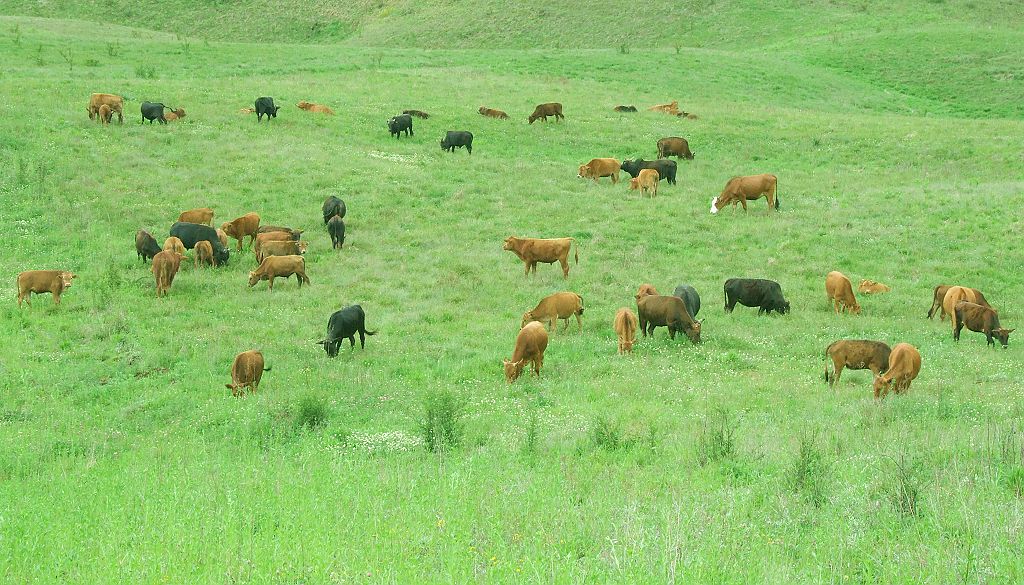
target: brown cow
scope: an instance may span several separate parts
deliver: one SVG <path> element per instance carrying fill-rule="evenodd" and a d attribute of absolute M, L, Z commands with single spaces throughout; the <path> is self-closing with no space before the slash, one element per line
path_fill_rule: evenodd
<path fill-rule="evenodd" d="M 973 331 L 986 334 L 987 344 L 994 347 L 994 339 L 998 339 L 1005 350 L 1008 346 L 1008 335 L 1016 329 L 1006 329 L 1001 327 L 997 312 L 992 308 L 965 301 L 959 301 L 954 308 L 954 340 L 959 341 L 960 333 L 964 326 Z"/>
<path fill-rule="evenodd" d="M 678 107 L 678 101 L 674 99 L 671 103 L 667 104 L 662 104 L 653 106 L 647 109 L 650 111 L 653 111 L 666 113 L 677 116 L 680 115 L 680 111 Z"/>
<path fill-rule="evenodd" d="M 560 263 L 563 271 L 563 277 L 567 278 L 569 270 L 568 256 L 570 248 L 574 240 L 573 238 L 542 239 L 532 238 L 521 238 L 510 236 L 504 240 L 503 250 L 512 251 L 525 263 L 526 270 L 524 274 L 529 275 L 531 267 L 535 276 L 537 263 L 543 263 L 552 264 L 556 261 Z M 574 255 L 576 264 L 578 264 L 578 245 Z"/>
<path fill-rule="evenodd" d="M 186 113 L 184 109 L 178 107 L 178 109 L 165 112 L 164 117 L 167 122 L 171 121 L 178 120 L 185 117 Z"/>
<path fill-rule="evenodd" d="M 891 291 L 891 287 L 881 283 L 871 280 L 863 279 L 858 286 L 858 291 L 867 294 L 877 294 Z"/>
<path fill-rule="evenodd" d="M 535 120 L 540 119 L 545 122 L 549 116 L 555 117 L 555 120 L 564 119 L 562 112 L 562 104 L 560 103 L 554 102 L 537 105 L 533 113 L 528 117 L 528 121 L 531 125 Z"/>
<path fill-rule="evenodd" d="M 289 227 L 272 225 L 260 225 L 256 234 L 260 234 L 272 232 L 286 232 L 292 240 L 299 240 L 304 230 L 300 229 L 294 229 Z"/>
<path fill-rule="evenodd" d="M 825 380 L 831 388 L 838 383 L 844 367 L 853 370 L 869 369 L 876 377 L 887 370 L 891 350 L 889 346 L 882 342 L 867 340 L 839 340 L 829 345 L 826 349 L 825 356 L 831 358 L 833 363 L 833 372 L 831 376 L 826 362 L 825 367 Z"/>
<path fill-rule="evenodd" d="M 402 114 L 408 114 L 412 116 L 424 119 L 429 119 L 429 114 L 423 111 L 412 109 L 406 109 L 408 110 L 403 110 Z"/>
<path fill-rule="evenodd" d="M 284 240 L 280 241 L 268 241 L 261 244 L 257 253 L 257 261 L 261 263 L 266 258 L 272 256 L 279 256 L 302 255 L 306 253 L 308 242 L 298 242 L 291 240 Z"/>
<path fill-rule="evenodd" d="M 254 242 L 259 229 L 260 218 L 258 214 L 251 212 L 229 222 L 225 222 L 221 225 L 221 229 L 230 237 L 237 239 L 238 243 L 238 250 L 242 251 L 243 240 L 246 236 L 250 236 L 250 247 Z"/>
<path fill-rule="evenodd" d="M 527 361 L 532 362 L 533 370 L 539 378 L 543 361 L 543 355 L 548 343 L 548 333 L 540 322 L 532 322 L 521 328 L 517 336 L 514 350 L 511 360 L 503 360 L 504 369 L 506 380 L 510 383 L 514 382 L 521 374 Z"/>
<path fill-rule="evenodd" d="M 660 176 L 657 170 L 651 169 L 643 169 L 639 171 L 638 176 L 630 180 L 630 191 L 641 190 L 641 194 L 645 195 L 650 191 L 652 199 L 657 195 L 658 185 L 660 180 Z"/>
<path fill-rule="evenodd" d="M 889 359 L 887 372 L 883 375 L 875 377 L 873 385 L 874 395 L 876 399 L 883 397 L 887 394 L 891 386 L 895 393 L 899 394 L 909 389 L 911 383 L 919 374 L 921 367 L 921 355 L 915 347 L 906 343 L 900 343 L 892 348 Z"/>
<path fill-rule="evenodd" d="M 501 110 L 489 108 L 485 106 L 481 106 L 478 111 L 481 115 L 498 119 L 510 119 L 507 113 Z"/>
<path fill-rule="evenodd" d="M 142 259 L 145 264 L 146 259 L 150 259 L 162 250 L 150 233 L 141 229 L 137 231 L 135 240 L 137 253 L 138 257 Z"/>
<path fill-rule="evenodd" d="M 596 158 L 579 167 L 578 178 L 592 178 L 596 184 L 601 177 L 610 177 L 613 184 L 617 183 L 619 179 L 619 174 L 621 167 L 621 163 L 617 160 L 613 158 Z"/>
<path fill-rule="evenodd" d="M 675 338 L 676 332 L 683 331 L 693 344 L 700 343 L 700 338 L 702 321 L 695 321 L 689 313 L 682 299 L 676 296 L 658 295 L 649 295 L 643 297 L 637 302 L 640 328 L 645 337 L 649 334 L 653 337 L 655 327 L 664 326 L 668 328 L 671 340 Z"/>
<path fill-rule="evenodd" d="M 152 266 L 152 272 L 155 276 L 157 297 L 165 296 L 170 287 L 184 257 L 182 254 L 165 250 L 154 256 Z"/>
<path fill-rule="evenodd" d="M 297 103 L 297 107 L 308 112 L 317 113 L 323 113 L 329 115 L 335 115 L 332 109 L 324 105 L 313 103 L 304 100 Z"/>
<path fill-rule="evenodd" d="M 849 310 L 852 314 L 859 315 L 861 312 L 861 307 L 857 302 L 852 289 L 852 284 L 848 277 L 837 271 L 833 271 L 827 274 L 825 285 L 826 294 L 832 305 L 836 314 Z"/>
<path fill-rule="evenodd" d="M 218 239 L 223 247 L 228 248 L 228 239 L 226 233 L 221 229 L 217 229 L 216 232 Z"/>
<path fill-rule="evenodd" d="M 613 328 L 617 335 L 618 339 L 618 354 L 632 353 L 633 346 L 636 338 L 635 334 L 638 327 L 638 321 L 637 317 L 629 308 L 621 307 L 616 314 L 613 323 Z"/>
<path fill-rule="evenodd" d="M 947 313 L 943 310 L 943 302 L 945 295 L 953 285 L 939 285 L 934 288 L 932 305 L 927 315 L 930 320 L 937 311 L 940 315 L 940 320 L 945 320 Z M 971 288 L 975 296 L 975 300 L 969 302 L 974 302 L 983 306 L 991 307 L 979 289 Z"/>
<path fill-rule="evenodd" d="M 165 241 L 162 248 L 162 251 L 168 251 L 173 253 L 177 253 L 184 256 L 186 252 L 186 249 L 182 241 L 178 238 L 174 236 L 170 236 Z"/>
<path fill-rule="evenodd" d="M 100 123 L 105 125 L 110 123 L 112 118 L 112 111 L 108 104 L 102 104 L 98 112 L 99 119 Z"/>
<path fill-rule="evenodd" d="M 18 294 L 17 298 L 18 306 L 21 307 L 23 298 L 31 307 L 31 294 L 52 293 L 55 305 L 59 305 L 62 292 L 72 285 L 72 280 L 78 276 L 71 271 L 43 270 L 34 270 L 20 273 L 17 278 Z"/>
<path fill-rule="evenodd" d="M 198 240 L 194 247 L 194 267 L 198 268 L 204 263 L 214 267 L 213 249 L 210 242 L 206 240 Z"/>
<path fill-rule="evenodd" d="M 112 112 L 116 112 L 119 119 L 119 123 L 123 123 L 123 98 L 119 95 L 100 93 L 95 93 L 91 95 L 87 109 L 90 120 L 97 118 L 101 107 L 106 104 Z"/>
<path fill-rule="evenodd" d="M 758 199 L 763 196 L 767 198 L 769 213 L 773 208 L 779 210 L 779 200 L 776 195 L 777 176 L 769 174 L 747 176 L 738 176 L 730 179 L 720 195 L 712 199 L 710 211 L 713 215 L 731 203 L 734 207 L 739 202 L 745 212 L 747 209 L 747 201 Z"/>
<path fill-rule="evenodd" d="M 232 392 L 232 396 L 238 396 L 243 394 L 246 387 L 251 393 L 255 393 L 264 371 L 271 371 L 270 367 L 264 368 L 264 358 L 261 352 L 257 350 L 251 350 L 238 354 L 234 359 L 231 369 L 232 384 L 225 384 Z"/>
<path fill-rule="evenodd" d="M 297 276 L 299 288 L 305 283 L 311 284 L 304 271 L 304 257 L 297 255 L 289 256 L 274 256 L 266 257 L 255 271 L 249 273 L 249 286 L 251 287 L 261 280 L 268 280 L 268 289 L 272 291 L 274 279 L 278 277 L 289 278 L 293 273 Z"/>
<path fill-rule="evenodd" d="M 583 300 L 581 296 L 573 292 L 559 292 L 548 296 L 541 300 L 534 309 L 526 312 L 522 317 L 521 328 L 531 321 L 547 322 L 551 331 L 556 332 L 558 318 L 565 321 L 563 332 L 568 328 L 570 316 L 575 315 L 578 323 L 579 331 L 582 332 L 582 324 L 581 317 L 584 311 Z"/>
<path fill-rule="evenodd" d="M 654 295 L 659 295 L 658 291 L 656 290 L 654 286 L 650 284 L 645 283 L 639 286 L 638 291 L 635 296 L 635 300 L 639 303 L 639 300 L 645 296 Z"/>
<path fill-rule="evenodd" d="M 680 137 L 668 137 L 660 139 L 657 143 L 658 158 L 667 158 L 670 156 L 692 160 L 695 156 L 689 148 L 687 140 Z"/>
<path fill-rule="evenodd" d="M 979 301 L 978 296 L 974 289 L 958 286 L 951 286 L 946 292 L 943 298 L 942 305 L 942 309 L 945 314 L 950 316 L 952 328 L 955 330 L 956 326 L 955 320 L 953 317 L 956 304 L 960 301 L 965 301 L 991 307 L 988 303 Z"/>
<path fill-rule="evenodd" d="M 183 212 L 179 216 L 178 221 L 212 226 L 212 222 L 214 215 L 213 209 L 207 207 L 193 209 Z"/>

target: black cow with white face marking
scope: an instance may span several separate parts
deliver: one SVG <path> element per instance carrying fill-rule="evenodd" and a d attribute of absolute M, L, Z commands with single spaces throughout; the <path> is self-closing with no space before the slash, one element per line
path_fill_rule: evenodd
<path fill-rule="evenodd" d="M 399 139 L 403 130 L 407 136 L 414 135 L 413 129 L 412 116 L 408 114 L 401 114 L 390 119 L 387 124 L 391 135 Z"/>

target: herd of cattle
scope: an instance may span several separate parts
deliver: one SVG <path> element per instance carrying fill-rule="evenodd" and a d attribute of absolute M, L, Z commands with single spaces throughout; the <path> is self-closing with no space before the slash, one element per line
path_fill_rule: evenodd
<path fill-rule="evenodd" d="M 212 208 L 200 208 L 181 212 L 162 245 L 146 230 L 136 232 L 136 254 L 144 262 L 151 259 L 157 297 L 166 296 L 188 250 L 193 250 L 193 267 L 226 265 L 230 257 L 229 238 L 235 239 L 240 252 L 246 237 L 258 265 L 249 274 L 249 287 L 265 279 L 272 291 L 275 278 L 296 277 L 299 287 L 311 281 L 306 274 L 304 258 L 308 243 L 300 240 L 303 230 L 262 224 L 259 214 L 247 213 L 214 229 Z M 653 336 L 656 327 L 666 327 L 672 340 L 680 331 L 693 343 L 700 343 L 703 319 L 697 321 L 701 298 L 694 287 L 681 283 L 671 295 L 662 295 L 650 284 L 641 284 L 635 296 L 637 314 L 627 307 L 618 308 L 612 321 L 620 354 L 633 352 L 638 327 L 644 336 Z M 838 382 L 843 369 L 869 369 L 874 375 L 874 397 L 883 397 L 892 388 L 897 394 L 907 390 L 920 371 L 922 358 L 916 348 L 903 342 L 891 348 L 883 342 L 868 340 L 839 340 L 826 347 L 825 356 L 833 361 L 832 373 L 826 364 L 825 381 L 832 387 Z M 565 320 L 564 332 L 573 316 L 582 332 L 583 296 L 568 291 L 551 294 L 523 315 L 511 359 L 502 360 L 507 381 L 514 383 L 528 363 L 539 377 L 548 340 L 548 330 L 556 332 L 558 320 Z M 655 195 L 661 179 L 675 185 L 678 164 L 667 157 L 694 159 L 687 140 L 671 136 L 657 141 L 658 160 L 596 158 L 579 167 L 578 177 L 597 180 L 607 176 L 616 184 L 621 170 L 631 175 L 630 188 Z M 978 289 L 956 286 L 937 285 L 928 317 L 950 317 L 954 339 L 958 341 L 963 327 L 985 334 L 989 346 L 998 340 L 1005 350 L 1011 330 L 1001 327 L 998 314 Z M 725 312 L 732 312 L 736 304 L 758 308 L 758 314 L 791 312 L 778 281 L 732 277 L 724 283 Z M 540 239 L 509 236 L 502 247 L 524 261 L 526 275 L 535 274 L 537 263 L 560 264 L 565 279 L 569 273 L 569 254 L 575 243 L 572 238 Z M 747 201 L 766 197 L 769 212 L 779 209 L 776 175 L 765 174 L 730 178 L 721 193 L 710 201 L 712 215 L 729 205 L 747 207 Z M 327 336 L 317 343 L 333 358 L 346 338 L 354 349 L 356 333 L 365 348 L 365 336 L 377 334 L 365 328 L 365 313 L 359 305 L 348 306 L 330 315 Z M 35 293 L 51 293 L 56 304 L 77 275 L 69 271 L 37 270 L 22 272 L 17 279 L 19 307 Z M 234 395 L 256 390 L 265 368 L 262 354 L 256 350 L 238 353 L 231 367 L 232 383 L 227 385 Z M 825 276 L 826 295 L 835 312 L 862 313 L 849 278 L 836 270 Z M 322 204 L 322 218 L 335 250 L 343 248 L 345 237 L 346 204 L 332 195 Z M 107 125 L 115 112 L 123 123 L 123 98 L 112 94 L 92 94 L 88 107 L 89 117 Z M 185 117 L 185 110 L 168 108 L 161 103 L 144 102 L 141 107 L 143 120 L 165 122 Z M 429 118 L 427 112 L 406 110 L 386 123 L 393 137 L 414 136 L 412 117 Z M 447 151 L 464 146 L 471 155 L 473 134 L 466 131 L 448 131 L 440 146 Z M 258 120 L 276 118 L 279 108 L 270 97 L 262 97 L 243 112 L 256 112 Z M 527 120 L 564 119 L 560 103 L 539 104 Z M 857 290 L 868 295 L 891 291 L 887 285 L 864 279 Z M 649 109 L 689 118 L 697 116 L 679 111 L 677 101 Z M 297 107 L 310 112 L 334 114 L 327 106 L 301 101 Z M 508 113 L 481 105 L 479 113 L 490 118 L 509 119 Z M 637 112 L 635 106 L 616 106 L 617 112 Z M 579 263 L 578 245 L 573 253 L 575 264 Z"/>

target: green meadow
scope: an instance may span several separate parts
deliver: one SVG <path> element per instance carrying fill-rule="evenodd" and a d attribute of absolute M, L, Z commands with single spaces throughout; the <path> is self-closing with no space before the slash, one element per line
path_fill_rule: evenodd
<path fill-rule="evenodd" d="M 0 2 L 0 256 L 0 520 L 0 583 L 1018 583 L 1024 581 L 1024 361 L 1018 332 L 1003 351 L 968 330 L 954 343 L 948 321 L 926 319 L 934 285 L 959 284 L 982 289 L 1007 328 L 1022 325 L 1024 202 L 1024 12 L 1017 1 L 864 2 L 706 1 L 595 11 L 587 3 L 379 2 L 167 2 Z M 305 229 L 308 288 L 290 280 L 246 286 L 256 260 L 247 248 L 218 270 L 183 264 L 166 299 L 156 299 L 153 275 L 134 253 L 134 233 L 144 228 L 162 242 L 180 211 L 209 206 L 216 225 L 254 210 L 263 222 Z M 686 282 L 701 293 L 702 344 L 670 339 L 663 328 L 620 357 L 611 319 L 644 282 L 666 294 Z M 870 371 L 845 371 L 835 390 L 824 384 L 825 346 L 842 337 L 912 343 L 924 360 L 909 393 L 875 401 Z M 551 292 L 582 294 L 584 330 L 552 335 L 541 375 L 506 384 L 500 362 L 511 355 L 522 314 Z M 685 136 L 697 158 L 679 161 L 678 182 L 645 199 L 620 184 L 578 180 L 577 167 L 595 157 L 654 158 L 659 137 Z M 564 281 L 557 265 L 540 265 L 534 278 L 501 243 L 508 236 L 575 237 L 580 258 Z M 733 276 L 778 280 L 793 313 L 759 318 L 751 307 L 723 313 L 723 282 Z M 709 205 L 731 175 L 776 173 L 781 211 L 768 213 L 764 199 L 710 216 Z M 331 312 L 358 302 L 378 335 L 330 360 L 319 346 Z M 890 294 L 859 297 L 863 315 L 834 315 L 823 284 L 830 270 L 889 284 Z M 16 274 L 31 269 L 68 269 L 79 275 L 57 306 L 44 294 L 17 308 Z M 256 394 L 234 399 L 225 387 L 235 354 L 261 348 L 269 367 Z M 346 247 L 332 251 L 319 208 L 329 194 L 348 204 Z M 100 126 L 84 110 L 94 91 L 124 95 L 126 123 Z M 139 124 L 142 100 L 186 109 L 186 118 L 168 125 Z M 410 138 L 390 138 L 385 121 L 407 107 L 428 111 Z M 438 144 L 447 129 L 474 132 L 474 152 L 443 153 Z M 535 103 L 563 102 L 565 122 L 526 124 Z M 262 95 L 283 107 L 269 124 L 241 112 Z M 644 111 L 675 99 L 696 121 Z M 300 99 L 330 105 L 336 116 L 310 115 L 294 106 Z M 481 104 L 509 112 L 506 122 L 481 117 Z M 636 104 L 637 114 L 614 113 L 618 104 Z"/>

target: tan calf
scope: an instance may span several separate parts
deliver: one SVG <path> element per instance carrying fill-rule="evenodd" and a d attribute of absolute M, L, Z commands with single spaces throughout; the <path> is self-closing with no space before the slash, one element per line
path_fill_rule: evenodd
<path fill-rule="evenodd" d="M 551 331 L 555 332 L 557 325 L 557 320 L 561 319 L 565 321 L 563 332 L 568 328 L 569 318 L 575 315 L 578 323 L 579 331 L 582 332 L 582 325 L 581 316 L 584 310 L 582 297 L 574 292 L 559 292 L 548 296 L 541 300 L 535 308 L 525 313 L 522 318 L 521 327 L 532 321 L 547 322 Z"/>
<path fill-rule="evenodd" d="M 296 255 L 292 256 L 273 256 L 265 258 L 257 269 L 249 274 L 249 286 L 251 287 L 261 280 L 268 280 L 268 288 L 272 291 L 274 279 L 278 277 L 290 277 L 293 273 L 297 276 L 299 288 L 304 284 L 311 284 L 304 271 L 304 257 Z"/>
<path fill-rule="evenodd" d="M 321 113 L 329 115 L 334 115 L 333 110 L 327 106 L 320 104 L 308 102 L 303 100 L 297 103 L 297 107 L 311 113 Z"/>
<path fill-rule="evenodd" d="M 59 305 L 62 292 L 72 285 L 72 281 L 77 275 L 68 271 L 44 270 L 35 270 L 19 273 L 17 280 L 18 291 L 17 302 L 20 308 L 24 299 L 31 307 L 31 294 L 50 293 L 53 297 L 55 305 Z"/>
<path fill-rule="evenodd" d="M 210 242 L 205 240 L 199 240 L 194 247 L 194 267 L 198 269 L 202 264 L 209 264 L 210 266 L 214 266 L 213 248 Z"/>
<path fill-rule="evenodd" d="M 520 376 L 527 361 L 532 363 L 534 373 L 539 377 L 543 361 L 543 355 L 548 343 L 548 335 L 542 324 L 538 322 L 531 322 L 522 328 L 517 336 L 514 350 L 511 360 L 503 360 L 504 373 L 508 382 L 512 383 Z"/>
<path fill-rule="evenodd" d="M 106 104 L 111 112 L 116 112 L 119 118 L 119 123 L 123 123 L 123 97 L 113 94 L 99 93 L 95 93 L 91 95 L 87 109 L 90 120 L 97 117 L 102 106 Z"/>
<path fill-rule="evenodd" d="M 636 340 L 636 331 L 638 327 L 638 318 L 629 308 L 621 307 L 616 314 L 613 323 L 613 328 L 618 338 L 618 352 L 620 355 L 626 353 L 631 353 Z"/>
<path fill-rule="evenodd" d="M 208 225 L 212 226 L 212 222 L 214 215 L 213 209 L 207 207 L 205 208 L 198 208 L 182 212 L 179 216 L 178 221 L 185 222 Z"/>
<path fill-rule="evenodd" d="M 889 357 L 888 370 L 884 375 L 875 377 L 873 387 L 875 399 L 886 396 L 891 387 L 897 395 L 908 390 L 912 382 L 919 374 L 921 367 L 921 355 L 915 347 L 906 343 L 900 343 L 893 347 Z"/>
<path fill-rule="evenodd" d="M 574 238 L 543 239 L 531 238 L 521 238 L 510 236 L 504 240 L 503 249 L 507 251 L 512 251 L 525 263 L 526 275 L 530 275 L 531 267 L 535 276 L 537 263 L 544 263 L 551 264 L 555 262 L 560 262 L 563 272 L 563 277 L 567 278 L 569 270 L 568 255 Z M 578 246 L 575 253 L 575 261 L 578 265 Z"/>
<path fill-rule="evenodd" d="M 255 393 L 264 371 L 271 371 L 270 367 L 264 368 L 264 358 L 261 352 L 257 350 L 250 350 L 239 354 L 235 357 L 231 369 L 232 384 L 225 384 L 232 392 L 232 396 L 238 396 L 243 394 L 247 387 L 250 393 Z"/>
<path fill-rule="evenodd" d="M 152 270 L 156 283 L 156 292 L 158 298 L 166 295 L 170 288 L 184 256 L 175 252 L 165 250 L 154 256 L 152 264 Z"/>
<path fill-rule="evenodd" d="M 865 294 L 878 294 L 892 291 L 890 286 L 871 280 L 863 279 L 858 286 L 858 291 Z"/>
<path fill-rule="evenodd" d="M 630 190 L 641 190 L 641 194 L 645 195 L 650 191 L 652 199 L 657 195 L 658 185 L 660 180 L 660 176 L 657 170 L 651 169 L 641 169 L 637 177 L 631 179 L 630 184 Z"/>
<path fill-rule="evenodd" d="M 227 236 L 237 239 L 238 243 L 238 250 L 242 251 L 243 240 L 246 236 L 250 236 L 250 247 L 254 242 L 259 229 L 260 218 L 258 214 L 251 212 L 229 222 L 225 222 L 220 226 Z"/>
<path fill-rule="evenodd" d="M 166 111 L 164 117 L 167 122 L 171 121 L 178 120 L 186 116 L 185 110 L 181 108 L 177 108 L 179 109 Z"/>
<path fill-rule="evenodd" d="M 186 249 L 182 241 L 178 238 L 174 236 L 170 236 L 165 241 L 162 248 L 162 251 L 168 251 L 179 254 L 183 256 L 186 254 Z"/>
<path fill-rule="evenodd" d="M 105 104 L 102 104 L 99 109 L 98 113 L 100 124 L 110 124 L 112 117 L 112 111 L 109 105 Z"/>
<path fill-rule="evenodd" d="M 838 314 L 842 311 L 848 310 L 853 314 L 858 315 L 861 313 L 861 309 L 855 298 L 852 288 L 852 284 L 848 277 L 837 271 L 832 271 L 826 276 L 825 287 L 826 293 L 833 306 L 835 313 Z"/>

